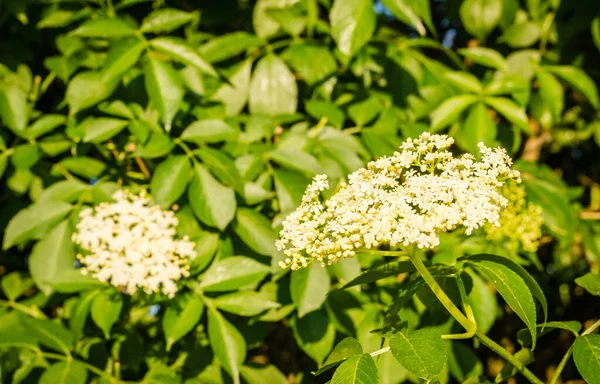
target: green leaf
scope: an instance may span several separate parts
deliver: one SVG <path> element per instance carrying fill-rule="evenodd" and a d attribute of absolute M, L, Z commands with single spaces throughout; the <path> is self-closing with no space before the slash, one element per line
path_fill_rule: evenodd
<path fill-rule="evenodd" d="M 224 230 L 234 217 L 237 206 L 234 190 L 221 184 L 200 164 L 194 165 L 194 174 L 188 192 L 188 198 L 195 214 L 204 224 Z"/>
<path fill-rule="evenodd" d="M 415 270 L 414 265 L 409 261 L 401 261 L 397 262 L 391 262 L 368 269 L 359 276 L 345 285 L 344 284 L 344 289 L 363 284 L 368 284 L 392 276 L 396 276 L 400 274 L 414 272 Z"/>
<path fill-rule="evenodd" d="M 352 357 L 359 356 L 363 354 L 363 349 L 360 343 L 354 338 L 350 337 L 346 337 L 337 344 L 329 356 L 328 356 L 323 365 L 318 371 L 314 373 L 316 377 L 317 376 L 326 371 L 337 365 L 338 365 Z"/>
<path fill-rule="evenodd" d="M 470 109 L 469 113 L 462 126 L 461 139 L 460 141 L 462 145 L 472 153 L 477 153 L 478 149 L 478 143 L 482 142 L 488 146 L 493 146 L 497 133 L 497 127 L 493 120 L 490 117 L 487 108 L 483 103 L 479 102 Z"/>
<path fill-rule="evenodd" d="M 99 281 L 89 276 L 82 275 L 80 271 L 75 268 L 74 264 L 76 259 L 74 246 L 71 240 L 72 232 L 68 220 L 65 220 L 57 225 L 52 224 L 52 230 L 40 241 L 34 246 L 29 259 L 29 269 L 33 280 L 39 289 L 47 295 L 49 295 L 56 290 L 60 291 L 64 290 L 69 291 L 84 289 L 101 284 Z M 57 205 L 58 201 L 46 200 L 44 204 Z"/>
<path fill-rule="evenodd" d="M 334 74 L 337 69 L 337 64 L 334 57 L 328 48 L 321 46 L 305 44 L 295 44 L 290 47 L 282 54 L 282 58 L 289 63 L 296 73 L 298 73 L 301 80 L 304 80 L 307 84 L 312 85 L 324 80 Z M 314 63 L 319 63 L 319 65 L 314 65 Z"/>
<path fill-rule="evenodd" d="M 136 29 L 126 22 L 117 18 L 102 18 L 98 19 L 89 19 L 72 32 L 72 35 L 80 37 L 93 38 L 117 39 L 129 36 L 134 36 L 136 32 Z"/>
<path fill-rule="evenodd" d="M 181 384 L 181 379 L 179 375 L 173 368 L 163 365 L 159 363 L 151 367 L 149 371 L 144 375 L 144 378 L 141 384 Z"/>
<path fill-rule="evenodd" d="M 334 103 L 326 101 L 316 100 L 310 100 L 305 102 L 305 108 L 307 113 L 313 117 L 319 120 L 322 118 L 326 118 L 328 123 L 338 128 L 342 128 L 345 120 L 345 116 L 341 109 L 337 107 Z"/>
<path fill-rule="evenodd" d="M 13 131 L 21 135 L 26 128 L 29 116 L 28 93 L 20 83 L 4 81 L 6 82 L 0 82 L 0 116 L 4 125 L 5 125 Z"/>
<path fill-rule="evenodd" d="M 505 30 L 503 35 L 498 40 L 499 42 L 503 42 L 514 48 L 523 48 L 531 46 L 539 40 L 541 33 L 540 27 L 535 22 L 523 22 L 525 23 L 514 24 Z"/>
<path fill-rule="evenodd" d="M 242 378 L 249 384 L 289 384 L 288 378 L 273 365 L 262 366 L 255 363 L 250 363 L 242 366 L 241 371 Z"/>
<path fill-rule="evenodd" d="M 103 173 L 106 168 L 106 164 L 99 160 L 88 157 L 82 156 L 80 157 L 68 157 L 64 159 L 57 163 L 57 166 L 61 166 L 71 173 L 86 179 L 90 179 L 99 177 Z"/>
<path fill-rule="evenodd" d="M 55 363 L 46 370 L 44 371 L 39 380 L 39 384 L 86 384 L 88 375 L 87 368 L 82 363 L 76 360 L 69 360 L 65 361 L 60 361 Z"/>
<path fill-rule="evenodd" d="M 251 74 L 252 62 L 251 60 L 247 60 L 242 63 L 237 68 L 229 77 L 229 84 L 224 83 L 218 88 L 212 97 L 212 99 L 222 102 L 225 106 L 225 112 L 227 116 L 234 116 L 238 114 L 242 111 L 248 100 Z"/>
<path fill-rule="evenodd" d="M 415 3 L 408 0 L 382 0 L 383 5 L 393 14 L 401 21 L 415 28 L 418 33 L 422 36 L 426 35 L 426 30 L 422 20 L 418 13 L 416 9 L 414 9 Z"/>
<path fill-rule="evenodd" d="M 17 244 L 23 243 L 28 240 L 40 238 L 51 228 L 66 216 L 71 210 L 71 205 L 60 201 L 46 201 L 33 204 L 17 213 L 9 222 L 4 233 L 3 249 L 5 250 Z"/>
<path fill-rule="evenodd" d="M 73 334 L 58 322 L 33 318 L 26 315 L 22 315 L 20 324 L 27 330 L 28 334 L 36 338 L 40 343 L 49 348 L 64 354 L 68 354 L 71 349 L 73 348 L 74 342 Z"/>
<path fill-rule="evenodd" d="M 226 155 L 221 151 L 208 147 L 202 147 L 194 151 L 200 158 L 202 161 L 220 181 L 227 185 L 232 187 L 243 197 L 245 193 L 243 180 L 233 160 Z"/>
<path fill-rule="evenodd" d="M 437 329 L 433 328 L 422 328 L 407 334 L 401 333 L 395 334 L 390 340 L 390 346 L 392 354 L 405 368 L 418 377 L 429 381 L 434 379 L 442 373 L 447 360 L 447 354 L 446 345 Z"/>
<path fill-rule="evenodd" d="M 173 69 L 171 65 L 161 61 L 149 55 L 144 68 L 145 74 L 145 87 L 151 102 L 160 114 L 161 120 L 165 125 L 165 130 L 169 133 L 172 121 L 178 111 L 184 95 L 184 91 L 182 82 L 177 72 Z"/>
<path fill-rule="evenodd" d="M 114 324 L 118 321 L 123 305 L 122 295 L 113 288 L 107 288 L 94 298 L 91 307 L 91 317 L 94 322 L 103 332 L 106 339 L 110 339 L 110 331 Z"/>
<path fill-rule="evenodd" d="M 232 226 L 235 233 L 254 251 L 262 255 L 271 256 L 278 252 L 274 242 L 277 240 L 277 235 L 273 230 L 269 221 L 266 217 L 254 210 L 247 208 L 239 208 L 236 214 L 236 218 Z"/>
<path fill-rule="evenodd" d="M 19 272 L 15 271 L 3 276 L 1 282 L 1 286 L 2 290 L 7 298 L 11 301 L 13 301 L 20 297 L 22 294 L 33 286 L 33 280 L 23 272 Z"/>
<path fill-rule="evenodd" d="M 203 275 L 199 286 L 203 291 L 210 292 L 218 292 L 231 291 L 247 285 L 255 283 L 263 279 L 269 273 L 269 267 L 250 258 L 242 256 L 232 256 L 215 262 Z"/>
<path fill-rule="evenodd" d="M 570 331 L 572 333 L 577 337 L 582 327 L 581 323 L 574 321 L 570 321 L 558 322 L 552 321 L 554 322 L 546 322 L 543 324 L 537 326 L 537 335 L 538 339 L 544 335 L 554 330 L 559 329 Z M 532 343 L 532 339 L 531 334 L 527 328 L 517 331 L 517 338 L 522 347 L 529 347 Z"/>
<path fill-rule="evenodd" d="M 145 43 L 141 40 L 137 38 L 130 38 L 114 43 L 108 53 L 107 58 L 101 70 L 102 77 L 108 81 L 112 81 L 120 79 L 127 71 L 137 63 L 141 55 L 144 51 L 146 47 Z"/>
<path fill-rule="evenodd" d="M 528 123 L 528 118 L 524 108 L 517 106 L 514 102 L 509 99 L 500 97 L 491 97 L 489 96 L 484 98 L 484 102 L 504 116 L 506 119 L 514 124 L 524 132 L 527 134 L 530 134 Z"/>
<path fill-rule="evenodd" d="M 353 104 L 348 107 L 348 114 L 351 119 L 359 126 L 364 126 L 372 120 L 381 112 L 382 108 L 381 102 L 378 98 L 374 97 L 369 97 L 369 98 Z"/>
<path fill-rule="evenodd" d="M 169 352 L 173 344 L 179 340 L 189 332 L 192 331 L 199 321 L 204 310 L 204 305 L 201 299 L 193 294 L 189 293 L 185 293 L 177 296 L 174 300 L 169 300 L 163 319 L 162 324 L 165 340 L 167 344 L 166 349 Z"/>
<path fill-rule="evenodd" d="M 219 119 L 207 119 L 197 121 L 189 125 L 181 134 L 181 139 L 185 141 L 195 143 L 200 145 L 204 143 L 214 143 L 224 141 L 231 141 L 238 137 L 238 132 L 224 121 Z"/>
<path fill-rule="evenodd" d="M 571 237 L 574 229 L 572 224 L 573 214 L 569 200 L 564 191 L 554 183 L 542 179 L 528 178 L 522 181 L 527 190 L 528 200 L 543 208 L 542 217 L 545 225 L 554 233 L 567 238 Z"/>
<path fill-rule="evenodd" d="M 212 63 L 229 59 L 245 52 L 250 49 L 259 47 L 265 44 L 265 41 L 261 38 L 243 31 L 234 32 L 214 37 L 209 40 L 198 48 L 199 53 L 207 60 Z"/>
<path fill-rule="evenodd" d="M 306 27 L 306 12 L 305 5 L 301 2 L 295 2 L 295 3 L 283 8 L 267 8 L 266 13 L 271 19 L 276 21 L 284 31 L 293 36 L 298 37 Z"/>
<path fill-rule="evenodd" d="M 570 66 L 544 66 L 544 69 L 560 78 L 566 82 L 576 90 L 585 96 L 593 107 L 598 108 L 600 107 L 600 99 L 598 95 L 598 90 L 595 83 L 584 71 L 578 68 Z"/>
<path fill-rule="evenodd" d="M 364 355 L 352 357 L 347 360 L 338 367 L 331 380 L 331 384 L 379 384 L 379 379 L 378 370 L 372 357 L 368 354 L 362 354 Z"/>
<path fill-rule="evenodd" d="M 221 363 L 224 369 L 229 373 L 232 378 L 234 383 L 240 384 L 240 367 L 246 356 L 246 343 L 244 338 L 236 328 L 230 323 L 217 311 L 213 308 L 209 307 L 208 314 L 208 336 L 214 353 Z"/>
<path fill-rule="evenodd" d="M 150 186 L 151 194 L 154 201 L 164 207 L 169 207 L 182 196 L 186 189 L 191 171 L 190 159 L 184 155 L 176 155 L 167 158 L 157 166 L 153 174 Z"/>
<path fill-rule="evenodd" d="M 70 108 L 69 113 L 73 115 L 80 111 L 95 105 L 101 101 L 109 97 L 117 86 L 119 81 L 104 79 L 101 73 L 89 71 L 79 73 L 69 81 L 66 92 L 66 100 Z"/>
<path fill-rule="evenodd" d="M 300 149 L 293 148 L 290 146 L 286 147 L 280 148 L 268 153 L 269 158 L 286 168 L 298 171 L 309 177 L 323 173 L 323 169 L 321 165 L 314 156 Z"/>
<path fill-rule="evenodd" d="M 549 107 L 555 121 L 559 121 L 564 107 L 564 91 L 562 86 L 555 76 L 541 68 L 536 71 L 540 94 L 543 101 Z"/>
<path fill-rule="evenodd" d="M 591 294 L 596 296 L 600 296 L 600 275 L 592 274 L 591 272 L 575 279 L 575 282 L 580 286 L 584 288 Z"/>
<path fill-rule="evenodd" d="M 283 0 L 258 0 L 253 10 L 253 26 L 257 35 L 262 38 L 267 38 L 276 34 L 280 28 L 279 22 L 271 17 L 267 11 L 276 8 L 283 8 L 290 5 L 294 2 Z"/>
<path fill-rule="evenodd" d="M 83 121 L 79 127 L 85 134 L 82 142 L 99 144 L 113 137 L 123 130 L 129 123 L 128 121 L 120 119 L 103 117 L 97 118 L 89 118 Z"/>
<path fill-rule="evenodd" d="M 596 334 L 591 334 L 589 335 L 581 336 L 577 337 L 573 346 L 573 357 L 578 370 L 586 382 L 590 384 L 596 384 L 600 383 L 600 377 L 597 372 L 600 372 L 600 335 Z"/>
<path fill-rule="evenodd" d="M 293 302 L 296 306 L 298 311 L 298 317 L 301 318 L 307 314 L 321 308 L 325 300 L 330 288 L 330 278 L 325 268 L 321 266 L 317 261 L 308 266 L 292 272 L 290 284 L 291 297 Z"/>
<path fill-rule="evenodd" d="M 435 131 L 445 127 L 455 122 L 463 111 L 468 107 L 477 101 L 477 96 L 465 94 L 451 97 L 440 104 L 431 114 L 431 130 Z"/>
<path fill-rule="evenodd" d="M 95 290 L 90 291 L 81 294 L 81 296 L 74 306 L 72 310 L 71 315 L 69 319 L 69 327 L 75 338 L 75 340 L 79 340 L 83 334 L 83 332 L 86 322 L 87 318 L 89 314 L 92 303 L 96 296 L 100 294 L 102 291 L 100 288 Z"/>
<path fill-rule="evenodd" d="M 472 266 L 494 285 L 500 294 L 517 315 L 521 318 L 528 328 L 534 340 L 532 349 L 535 349 L 536 329 L 536 310 L 531 291 L 528 286 L 518 273 L 505 265 L 486 260 L 479 260 Z"/>
<path fill-rule="evenodd" d="M 473 75 L 467 72 L 455 71 L 450 71 L 444 74 L 444 75 L 449 82 L 454 86 L 460 90 L 464 92 L 480 93 L 483 89 L 480 81 Z"/>
<path fill-rule="evenodd" d="M 47 114 L 42 116 L 28 127 L 26 129 L 23 133 L 23 136 L 29 139 L 37 138 L 45 134 L 66 123 L 66 117 L 62 115 L 54 114 Z"/>
<path fill-rule="evenodd" d="M 175 30 L 193 20 L 194 14 L 177 9 L 169 8 L 163 8 L 154 11 L 147 16 L 143 21 L 140 30 L 143 33 L 167 33 Z"/>
<path fill-rule="evenodd" d="M 295 113 L 297 109 L 298 99 L 298 91 L 296 81 L 293 74 L 281 59 L 273 54 L 268 54 L 260 60 L 257 64 L 251 79 L 249 91 L 249 109 L 252 114 L 263 114 L 267 115 L 290 114 Z"/>
<path fill-rule="evenodd" d="M 213 304 L 218 308 L 224 311 L 241 316 L 255 316 L 267 310 L 280 307 L 279 303 L 269 300 L 269 298 L 262 294 L 257 292 L 247 291 L 242 291 L 222 295 L 213 300 Z"/>
<path fill-rule="evenodd" d="M 474 353 L 472 349 L 461 343 L 452 341 L 449 353 L 448 365 L 450 373 L 461 383 L 470 378 L 476 378 L 484 373 L 483 365 L 476 354 Z"/>
<path fill-rule="evenodd" d="M 526 366 L 535 361 L 534 355 L 531 349 L 526 348 L 522 348 L 513 355 L 516 360 L 524 366 Z M 519 372 L 509 361 L 504 366 L 500 372 L 496 377 L 495 382 L 499 382 L 498 383 L 506 381 L 513 376 Z"/>
<path fill-rule="evenodd" d="M 290 324 L 295 338 L 300 348 L 320 366 L 332 349 L 335 339 L 335 327 L 329 317 L 328 313 L 323 309 L 312 312 L 301 318 L 294 316 L 290 318 Z"/>
<path fill-rule="evenodd" d="M 496 297 L 496 292 L 491 288 L 489 284 L 482 279 L 479 275 L 469 271 L 468 275 L 469 275 L 473 283 L 472 289 L 468 292 L 467 299 L 473 310 L 478 329 L 485 333 L 487 333 L 492 327 L 498 314 L 498 305 Z"/>
<path fill-rule="evenodd" d="M 463 48 L 458 50 L 458 53 L 464 56 L 469 59 L 473 62 L 487 67 L 494 68 L 499 70 L 503 70 L 506 66 L 506 61 L 502 55 L 498 52 L 492 49 L 483 47 L 471 47 L 469 48 Z"/>
<path fill-rule="evenodd" d="M 373 4 L 371 0 L 335 0 L 330 12 L 331 34 L 335 41 L 340 52 L 348 58 L 353 56 L 372 38 L 376 25 L 376 16 L 374 10 Z"/>
<path fill-rule="evenodd" d="M 153 39 L 149 42 L 150 46 L 157 51 L 165 54 L 182 63 L 195 67 L 201 71 L 212 76 L 217 77 L 219 76 L 216 70 L 204 59 L 200 55 L 195 49 L 190 46 L 183 40 L 171 37 L 160 37 Z"/>
<path fill-rule="evenodd" d="M 489 33 L 494 29 L 499 22 L 502 15 L 502 0 L 466 0 L 461 4 L 460 11 L 460 17 L 463 24 L 468 32 L 480 40 L 484 41 Z"/>
<path fill-rule="evenodd" d="M 11 162 L 15 168 L 22 170 L 29 170 L 38 162 L 41 157 L 40 151 L 38 146 L 34 144 L 24 144 L 13 147 L 14 152 L 11 157 Z"/>

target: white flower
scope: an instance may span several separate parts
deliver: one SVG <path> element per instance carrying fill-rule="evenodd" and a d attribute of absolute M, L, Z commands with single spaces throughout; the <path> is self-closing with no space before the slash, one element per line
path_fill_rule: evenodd
<path fill-rule="evenodd" d="M 447 150 L 454 140 L 444 135 L 435 135 L 425 132 L 416 140 L 408 139 L 393 156 L 380 158 L 348 176 L 348 184 L 342 184 L 338 192 L 323 203 L 320 199 L 320 192 L 328 187 L 326 175 L 317 176 L 307 190 L 298 209 L 287 217 L 276 245 L 288 257 L 279 264 L 283 268 L 299 269 L 316 260 L 323 265 L 336 263 L 341 258 L 353 257 L 360 248 L 375 248 L 385 245 L 395 248 L 415 245 L 421 248 L 433 248 L 439 244 L 438 233 L 464 226 L 467 234 L 487 223 L 498 225 L 499 211 L 508 203 L 499 191 L 506 179 L 519 180 L 519 172 L 511 169 L 512 162 L 504 149 L 491 149 L 480 144 L 481 161 L 476 161 L 474 155 L 468 154 L 456 158 Z"/>
<path fill-rule="evenodd" d="M 174 296 L 178 288 L 176 283 L 179 279 L 189 276 L 189 260 L 195 256 L 195 243 L 190 241 L 187 236 L 182 239 L 175 239 L 175 228 L 179 222 L 172 211 L 164 211 L 158 206 L 153 204 L 144 191 L 139 196 L 120 190 L 113 194 L 114 202 L 101 204 L 94 208 L 86 208 L 79 213 L 80 221 L 77 225 L 77 230 L 73 235 L 73 242 L 79 245 L 84 251 L 84 255 L 79 254 L 78 258 L 83 266 L 81 270 L 84 274 L 90 273 L 94 278 L 120 288 L 131 295 L 141 290 L 148 294 L 160 292 L 170 297 Z"/>

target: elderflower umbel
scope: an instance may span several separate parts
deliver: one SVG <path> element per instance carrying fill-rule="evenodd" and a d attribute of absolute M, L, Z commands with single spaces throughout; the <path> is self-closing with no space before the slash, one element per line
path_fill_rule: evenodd
<path fill-rule="evenodd" d="M 393 156 L 380 158 L 348 176 L 348 182 L 342 184 L 338 191 L 325 202 L 321 202 L 320 192 L 328 188 L 327 176 L 317 175 L 303 197 L 301 205 L 284 220 L 280 237 L 276 244 L 279 250 L 283 250 L 287 258 L 279 263 L 282 268 L 299 269 L 316 260 L 323 265 L 333 264 L 343 258 L 353 257 L 360 248 L 372 249 L 384 245 L 394 248 L 415 245 L 420 248 L 435 248 L 439 243 L 438 233 L 452 230 L 459 226 L 465 226 L 467 235 L 488 223 L 499 225 L 500 210 L 508 203 L 499 191 L 506 179 L 520 180 L 519 172 L 511 169 L 512 163 L 504 148 L 491 149 L 479 144 L 481 158 L 478 162 L 471 153 L 456 158 L 448 149 L 453 143 L 453 139 L 445 135 L 435 135 L 425 132 L 417 139 L 408 139 Z"/>
<path fill-rule="evenodd" d="M 103 282 L 107 282 L 131 295 L 141 290 L 148 294 L 160 292 L 172 298 L 178 290 L 176 282 L 181 278 L 189 276 L 189 261 L 195 254 L 195 243 L 190 241 L 187 236 L 182 239 L 175 239 L 175 228 L 179 222 L 172 211 L 164 211 L 158 206 L 153 204 L 144 191 L 139 196 L 120 190 L 112 195 L 114 202 L 101 204 L 94 208 L 86 208 L 79 213 L 80 221 L 77 225 L 77 230 L 73 235 L 73 240 L 85 253 L 77 256 L 83 266 L 80 271 L 84 274 L 89 273 L 95 278 Z"/>
<path fill-rule="evenodd" d="M 500 215 L 499 222 L 500 226 L 485 225 L 485 230 L 488 240 L 502 243 L 512 250 L 517 252 L 521 249 L 528 252 L 536 252 L 539 245 L 539 238 L 542 236 L 541 227 L 543 223 L 542 214 L 542 208 L 526 200 L 526 191 L 524 186 L 511 182 L 507 182 L 502 188 L 501 192 L 508 201 L 507 207 L 503 209 Z"/>

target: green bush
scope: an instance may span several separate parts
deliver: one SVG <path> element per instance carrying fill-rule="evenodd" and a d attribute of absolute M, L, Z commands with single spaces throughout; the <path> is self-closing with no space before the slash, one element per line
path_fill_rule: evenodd
<path fill-rule="evenodd" d="M 597 85 L 600 54 L 600 16 L 595 0 L 568 1 L 552 0 L 259 0 L 255 1 L 125 0 L 0 0 L 0 224 L 4 233 L 0 258 L 0 377 L 3 383 L 304 383 L 499 382 L 515 378 L 536 383 L 579 379 L 600 384 L 600 337 L 593 332 L 599 326 L 600 264 L 600 101 Z M 473 198 L 500 191 L 509 201 L 501 210 L 499 229 L 490 224 L 464 231 L 462 220 L 435 231 L 441 242 L 422 249 L 354 240 L 357 254 L 323 268 L 320 261 L 303 263 L 275 246 L 280 231 L 294 224 L 284 219 L 298 208 L 314 175 L 327 174 L 331 190 L 322 193 L 330 198 L 350 189 L 344 180 L 371 160 L 394 155 L 402 143 L 426 133 L 450 135 L 455 140 L 454 153 L 479 153 L 478 143 L 506 148 L 523 182 L 470 190 Z M 411 175 L 402 172 L 393 187 L 377 187 L 382 194 L 394 194 Z M 415 218 L 437 213 L 447 202 L 433 201 L 433 212 L 419 205 Z M 353 194 L 330 218 L 357 207 Z M 320 239 L 336 239 L 336 230 Z M 139 255 L 154 255 L 151 264 Z M 100 237 L 116 242 L 93 243 Z M 298 255 L 312 259 L 305 248 Z M 422 184 L 424 194 L 434 189 Z"/>

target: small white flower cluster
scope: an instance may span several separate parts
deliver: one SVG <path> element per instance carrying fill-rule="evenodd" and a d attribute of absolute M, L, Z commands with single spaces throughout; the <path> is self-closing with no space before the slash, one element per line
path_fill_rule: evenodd
<path fill-rule="evenodd" d="M 508 203 L 499 191 L 506 179 L 521 180 L 518 171 L 511 169 L 512 161 L 503 148 L 491 149 L 479 144 L 481 158 L 478 162 L 473 155 L 467 154 L 455 158 L 448 149 L 454 140 L 444 135 L 432 135 L 426 131 L 416 140 L 408 139 L 393 156 L 380 158 L 348 176 L 348 184 L 344 183 L 336 193 L 323 203 L 320 199 L 320 192 L 328 188 L 326 175 L 318 175 L 308 188 L 298 209 L 289 215 L 283 223 L 283 227 L 276 245 L 288 257 L 279 263 L 282 268 L 298 269 L 317 259 L 322 265 L 330 265 L 343 258 L 353 257 L 360 248 L 372 249 L 384 245 L 394 248 L 415 245 L 421 248 L 432 248 L 439 245 L 438 233 L 452 230 L 461 225 L 465 227 L 468 234 L 487 223 L 498 224 L 500 210 Z"/>
<path fill-rule="evenodd" d="M 79 213 L 80 220 L 72 239 L 85 253 L 77 256 L 82 265 L 81 272 L 85 274 L 89 273 L 98 280 L 109 283 L 132 295 L 141 289 L 147 294 L 160 292 L 173 298 L 178 289 L 176 282 L 181 278 L 189 276 L 189 260 L 195 256 L 195 243 L 190 241 L 187 236 L 179 240 L 175 238 L 175 228 L 179 222 L 172 211 L 163 211 L 158 205 L 154 205 L 144 191 L 139 196 L 126 191 L 119 190 L 112 195 L 114 202 L 101 204 L 94 208 L 86 208 Z"/>

